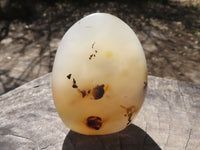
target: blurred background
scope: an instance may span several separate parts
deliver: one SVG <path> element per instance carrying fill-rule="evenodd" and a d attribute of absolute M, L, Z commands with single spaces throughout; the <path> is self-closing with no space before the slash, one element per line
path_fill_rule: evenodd
<path fill-rule="evenodd" d="M 71 25 L 86 15 L 97 12 L 104 12 L 113 14 L 125 21 L 136 33 L 141 42 L 145 52 L 148 66 L 148 74 L 160 77 L 196 83 L 200 83 L 200 0 L 41 0 L 0 0 L 0 95 L 9 91 L 27 82 L 39 77 L 52 71 L 52 67 L 56 51 L 61 38 Z"/>

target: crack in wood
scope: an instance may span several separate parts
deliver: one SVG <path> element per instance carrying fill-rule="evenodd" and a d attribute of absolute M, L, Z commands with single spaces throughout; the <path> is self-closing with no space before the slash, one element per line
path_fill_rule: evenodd
<path fill-rule="evenodd" d="M 187 141 L 185 146 L 185 150 L 187 149 L 191 135 L 192 129 L 190 129 Z"/>
<path fill-rule="evenodd" d="M 48 148 L 51 144 L 48 145 L 41 148 L 39 149 L 42 150 Z"/>
<path fill-rule="evenodd" d="M 39 146 L 37 142 L 36 142 L 30 138 L 19 135 L 13 134 L 6 134 L 12 136 L 19 138 L 25 139 L 35 144 L 36 145 L 38 150 L 39 150 Z"/>

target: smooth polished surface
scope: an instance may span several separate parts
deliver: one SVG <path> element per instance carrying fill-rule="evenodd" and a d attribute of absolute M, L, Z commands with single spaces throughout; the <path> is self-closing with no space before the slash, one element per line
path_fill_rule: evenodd
<path fill-rule="evenodd" d="M 47 74 L 47 75 L 32 81 L 10 92 L 0 96 L 0 146 L 1 150 L 29 150 L 33 149 L 38 150 L 61 150 L 65 138 L 69 131 L 63 124 L 56 111 L 54 106 L 51 92 L 50 79 L 51 74 Z M 195 150 L 200 149 L 200 130 L 199 126 L 200 122 L 200 85 L 198 84 L 188 83 L 172 80 L 149 76 L 148 78 L 149 82 L 146 99 L 141 110 L 133 123 L 145 130 L 159 146 L 163 150 Z"/>
<path fill-rule="evenodd" d="M 55 106 L 59 115 L 66 126 L 72 130 L 79 133 L 89 135 L 103 135 L 117 132 L 127 127 L 138 113 L 144 101 L 147 87 L 147 70 L 146 61 L 143 49 L 140 42 L 135 33 L 127 24 L 117 17 L 106 13 L 95 13 L 87 16 L 78 21 L 66 32 L 61 41 L 57 50 L 52 73 L 52 90 Z"/>

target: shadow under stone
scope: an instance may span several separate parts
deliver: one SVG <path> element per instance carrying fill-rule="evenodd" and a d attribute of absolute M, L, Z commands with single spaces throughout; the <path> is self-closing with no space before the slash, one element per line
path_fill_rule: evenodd
<path fill-rule="evenodd" d="M 71 131 L 69 132 L 64 141 L 62 150 L 161 150 L 161 149 L 155 141 L 143 130 L 137 126 L 132 124 L 125 129 L 119 132 L 113 134 L 103 135 L 84 135 Z"/>

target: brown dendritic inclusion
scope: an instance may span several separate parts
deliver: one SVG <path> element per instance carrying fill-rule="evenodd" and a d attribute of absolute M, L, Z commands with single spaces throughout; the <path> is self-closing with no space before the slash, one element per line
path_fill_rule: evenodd
<path fill-rule="evenodd" d="M 98 85 L 92 89 L 85 90 L 81 90 L 77 84 L 76 80 L 75 79 L 74 77 L 73 80 L 72 88 L 74 88 L 78 90 L 78 92 L 80 92 L 83 98 L 87 96 L 88 95 L 92 95 L 92 96 L 95 100 L 99 100 L 98 99 L 102 98 L 105 92 L 104 88 L 104 84 L 100 85 Z M 67 77 L 70 81 L 72 74 L 68 74 Z"/>
<path fill-rule="evenodd" d="M 71 75 L 73 74 L 68 74 L 67 77 L 69 79 L 71 79 Z"/>
<path fill-rule="evenodd" d="M 104 94 L 104 85 L 97 85 L 94 89 L 93 87 L 92 94 L 95 100 L 96 98 L 96 100 L 102 98 Z"/>
<path fill-rule="evenodd" d="M 98 51 L 96 49 L 91 55 L 90 53 L 89 60 L 91 60 L 94 56 L 95 58 Z M 94 48 L 95 42 L 92 44 L 92 50 Z"/>
<path fill-rule="evenodd" d="M 103 122 L 101 118 L 97 116 L 91 116 L 87 118 L 87 126 L 96 130 L 99 130 L 101 127 Z"/>
<path fill-rule="evenodd" d="M 77 83 L 76 85 L 76 81 L 73 77 L 73 83 L 72 87 L 74 88 L 78 88 Z"/>
<path fill-rule="evenodd" d="M 87 94 L 85 90 L 84 90 L 79 90 L 79 91 L 82 95 L 83 99 Z"/>
<path fill-rule="evenodd" d="M 128 117 L 128 121 L 127 125 L 129 125 L 131 123 L 131 119 L 133 115 L 136 111 L 135 106 L 126 107 L 122 105 L 119 106 L 127 111 L 126 112 L 125 116 Z"/>

